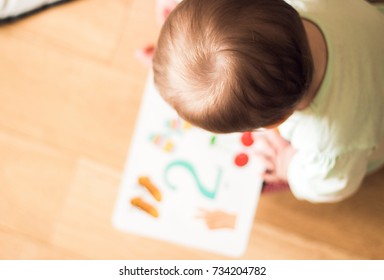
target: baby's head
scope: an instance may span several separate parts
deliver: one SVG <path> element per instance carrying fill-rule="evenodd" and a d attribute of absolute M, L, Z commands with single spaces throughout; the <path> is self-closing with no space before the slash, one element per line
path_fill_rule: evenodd
<path fill-rule="evenodd" d="M 155 84 L 165 100 L 174 107 L 180 116 L 195 125 L 214 132 L 222 133 L 247 131 L 259 128 L 272 126 L 286 119 L 293 111 L 305 94 L 312 78 L 313 66 L 309 47 L 303 25 L 297 12 L 282 0 L 183 0 L 170 15 L 162 28 L 153 62 Z"/>

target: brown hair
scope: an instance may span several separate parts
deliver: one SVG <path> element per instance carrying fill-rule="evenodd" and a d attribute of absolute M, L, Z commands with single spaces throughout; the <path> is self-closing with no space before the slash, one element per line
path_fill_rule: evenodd
<path fill-rule="evenodd" d="M 275 124 L 291 114 L 305 93 L 312 79 L 313 67 L 310 51 L 304 28 L 298 13 L 290 6 L 282 0 L 185 0 L 179 4 L 166 21 L 162 29 L 154 56 L 153 65 L 155 83 L 163 98 L 174 107 L 181 117 L 195 125 L 211 131 L 222 133 L 246 131 Z"/>

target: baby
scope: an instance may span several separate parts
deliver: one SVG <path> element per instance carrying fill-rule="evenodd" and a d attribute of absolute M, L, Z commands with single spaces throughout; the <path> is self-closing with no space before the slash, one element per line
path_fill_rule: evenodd
<path fill-rule="evenodd" d="M 268 130 L 254 134 L 261 148 L 257 155 L 267 167 L 263 177 L 268 182 L 287 181 L 295 197 L 315 202 L 332 202 L 341 200 L 355 193 L 367 173 L 376 170 L 384 164 L 384 15 L 375 7 L 361 0 L 340 1 L 314 0 L 291 1 L 275 0 L 184 0 L 170 14 L 163 26 L 154 55 L 153 66 L 155 83 L 162 97 L 186 120 L 197 126 L 216 133 L 252 131 L 263 128 Z"/>

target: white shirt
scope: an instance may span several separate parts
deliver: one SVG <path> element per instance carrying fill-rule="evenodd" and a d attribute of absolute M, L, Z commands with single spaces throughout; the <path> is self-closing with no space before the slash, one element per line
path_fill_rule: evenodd
<path fill-rule="evenodd" d="M 374 170 L 384 163 L 384 16 L 373 6 L 362 0 L 337 1 L 325 0 L 304 0 L 300 1 L 289 1 L 299 12 L 301 16 L 314 22 L 322 31 L 326 40 L 328 51 L 328 63 L 324 80 L 318 93 L 310 106 L 304 110 L 296 112 L 284 123 L 279 128 L 281 135 L 290 142 L 297 152 L 292 159 L 288 172 L 288 179 L 292 192 L 297 198 L 317 202 L 332 202 L 341 200 L 356 192 L 367 172 Z"/>

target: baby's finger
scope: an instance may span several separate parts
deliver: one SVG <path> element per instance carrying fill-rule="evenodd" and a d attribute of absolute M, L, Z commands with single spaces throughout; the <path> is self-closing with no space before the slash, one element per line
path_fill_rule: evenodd
<path fill-rule="evenodd" d="M 275 165 L 272 159 L 269 157 L 259 153 L 257 153 L 253 156 L 265 167 L 265 170 L 275 170 Z"/>
<path fill-rule="evenodd" d="M 283 138 L 280 134 L 277 129 L 270 129 L 267 134 L 266 132 L 266 137 L 271 145 L 273 146 L 276 151 L 279 151 L 285 147 L 289 144 L 289 142 Z"/>
<path fill-rule="evenodd" d="M 270 183 L 276 183 L 281 181 L 276 175 L 275 173 L 270 173 L 266 172 L 262 174 L 262 177 L 265 182 Z"/>
<path fill-rule="evenodd" d="M 253 148 L 256 152 L 261 153 L 269 157 L 273 157 L 272 158 L 276 156 L 276 150 L 275 150 L 270 142 L 267 137 L 261 136 L 260 136 L 256 138 L 254 144 L 253 143 Z"/>

